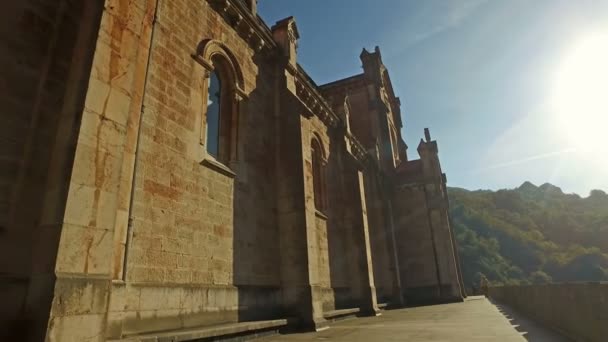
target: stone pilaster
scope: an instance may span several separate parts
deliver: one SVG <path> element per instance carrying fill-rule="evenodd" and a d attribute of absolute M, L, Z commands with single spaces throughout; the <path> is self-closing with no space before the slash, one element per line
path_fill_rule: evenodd
<path fill-rule="evenodd" d="M 115 321 L 122 320 L 109 310 L 115 300 L 122 300 L 112 293 L 113 281 L 121 278 L 126 239 L 126 232 L 135 150 L 141 112 L 154 15 L 156 11 L 156 0 L 141 1 L 139 6 L 123 3 L 105 7 L 96 44 L 92 70 L 89 81 L 66 202 L 66 207 L 61 226 L 61 235 L 55 270 L 57 280 L 47 335 L 48 341 L 81 340 L 106 340 L 108 329 L 119 336 L 120 332 L 109 327 Z"/>
<path fill-rule="evenodd" d="M 354 186 L 354 193 L 358 194 L 353 200 L 352 232 L 354 245 L 352 249 L 355 253 L 354 257 L 357 261 L 358 281 L 360 283 L 355 285 L 358 290 L 360 298 L 360 306 L 361 314 L 366 315 L 374 316 L 379 314 L 376 292 L 373 273 L 373 266 L 371 258 L 371 250 L 369 232 L 369 225 L 367 213 L 363 171 L 358 169 L 353 170 L 351 186 Z"/>
<path fill-rule="evenodd" d="M 424 188 L 430 228 L 434 237 L 434 246 L 436 250 L 440 295 L 442 301 L 457 301 L 463 298 L 462 284 L 457 261 L 457 251 L 450 225 L 448 212 L 449 206 L 447 195 L 445 188 L 444 176 L 441 170 L 438 155 L 438 149 L 436 141 L 432 140 L 428 129 L 425 129 L 425 141 L 421 141 L 418 148 L 423 167 L 422 169 L 424 176 Z"/>
<path fill-rule="evenodd" d="M 291 326 L 304 330 L 319 330 L 326 327 L 327 323 L 323 317 L 322 305 L 315 285 L 316 263 L 313 247 L 315 222 L 314 202 L 311 195 L 313 191 L 311 183 L 307 186 L 305 178 L 305 164 L 302 141 L 302 115 L 284 115 L 284 111 L 298 107 L 294 77 L 285 67 L 289 62 L 283 59 L 283 65 L 277 65 L 279 78 L 276 91 L 279 95 L 275 100 L 275 113 L 279 133 L 276 147 L 277 159 L 277 220 L 279 228 L 279 240 L 281 255 L 280 265 L 281 269 L 281 285 L 283 297 L 283 305 L 286 315 L 297 320 Z"/>
<path fill-rule="evenodd" d="M 398 255 L 397 251 L 396 236 L 395 232 L 394 215 L 391 201 L 390 199 L 386 200 L 386 198 L 384 201 L 386 209 L 386 215 L 388 222 L 388 230 L 389 236 L 392 261 L 393 281 L 393 293 L 392 304 L 396 306 L 401 306 L 405 305 L 405 302 L 403 294 L 403 287 Z"/>

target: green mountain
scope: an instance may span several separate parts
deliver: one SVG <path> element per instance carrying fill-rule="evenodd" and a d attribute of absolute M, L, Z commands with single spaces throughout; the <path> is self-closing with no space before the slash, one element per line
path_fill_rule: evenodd
<path fill-rule="evenodd" d="M 450 208 L 454 230 L 459 248 L 466 287 L 478 286 L 481 275 L 485 275 L 491 284 L 518 284 L 579 281 L 608 281 L 608 194 L 594 189 L 586 199 L 574 194 L 564 194 L 560 188 L 547 183 L 539 186 L 526 182 L 516 189 L 492 191 L 483 190 L 473 191 L 457 188 L 449 188 Z"/>

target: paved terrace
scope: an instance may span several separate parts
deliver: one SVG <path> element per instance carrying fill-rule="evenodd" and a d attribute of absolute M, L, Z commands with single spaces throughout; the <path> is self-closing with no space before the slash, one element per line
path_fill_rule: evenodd
<path fill-rule="evenodd" d="M 346 341 L 350 342 L 413 341 L 509 341 L 554 342 L 571 341 L 552 332 L 521 316 L 504 306 L 495 305 L 483 297 L 472 297 L 461 303 L 430 306 L 384 311 L 380 317 L 373 317 L 344 320 L 333 324 L 330 329 L 315 333 L 308 333 L 270 336 L 256 341 L 270 342 L 275 341 Z"/>

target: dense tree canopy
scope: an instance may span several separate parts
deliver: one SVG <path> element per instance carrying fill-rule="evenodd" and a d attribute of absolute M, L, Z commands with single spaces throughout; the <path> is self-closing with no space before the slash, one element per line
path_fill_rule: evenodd
<path fill-rule="evenodd" d="M 449 189 L 453 227 L 459 247 L 466 287 L 478 286 L 480 276 L 485 275 L 492 284 L 520 284 L 577 281 L 608 281 L 608 194 L 599 190 L 593 190 L 588 197 L 582 198 L 575 194 L 564 194 L 559 188 L 547 183 L 538 187 L 528 182 L 513 190 L 488 191 L 482 190 L 472 191 L 456 188 Z"/>

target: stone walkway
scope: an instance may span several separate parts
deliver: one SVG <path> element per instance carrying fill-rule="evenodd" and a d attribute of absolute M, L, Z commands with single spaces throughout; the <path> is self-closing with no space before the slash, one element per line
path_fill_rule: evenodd
<path fill-rule="evenodd" d="M 332 324 L 330 329 L 315 333 L 307 333 L 271 336 L 258 340 L 266 342 L 277 341 L 315 341 L 319 340 L 352 342 L 411 341 L 520 341 L 543 342 L 564 342 L 569 340 L 541 327 L 535 323 L 522 317 L 506 307 L 494 305 L 484 297 L 472 297 L 463 303 L 459 303 L 383 311 L 381 316 L 346 320 Z"/>

